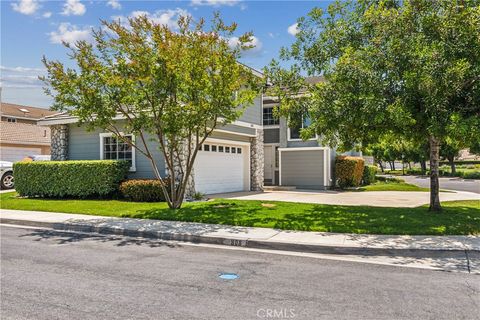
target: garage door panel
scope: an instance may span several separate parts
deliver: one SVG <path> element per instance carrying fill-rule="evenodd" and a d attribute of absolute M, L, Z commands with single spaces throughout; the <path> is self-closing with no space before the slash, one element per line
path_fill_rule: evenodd
<path fill-rule="evenodd" d="M 14 162 L 19 161 L 23 159 L 28 156 L 35 155 L 40 155 L 41 153 L 41 148 L 32 148 L 10 147 L 6 147 L 2 146 L 0 149 L 0 157 L 2 161 L 7 161 Z"/>
<path fill-rule="evenodd" d="M 245 147 L 232 144 L 206 143 L 206 145 L 217 145 L 216 151 L 212 151 L 211 146 L 209 151 L 199 151 L 194 166 L 194 179 L 196 191 L 208 194 L 241 191 L 245 189 L 246 159 Z M 235 153 L 236 154 L 220 152 L 218 146 L 224 146 L 239 148 L 243 149 L 241 154 Z"/>

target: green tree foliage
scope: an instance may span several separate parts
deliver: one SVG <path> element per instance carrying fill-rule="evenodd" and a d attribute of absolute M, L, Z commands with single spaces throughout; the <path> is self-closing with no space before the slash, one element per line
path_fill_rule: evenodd
<path fill-rule="evenodd" d="M 367 146 L 378 142 L 383 135 L 391 133 L 409 137 L 415 141 L 428 142 L 430 151 L 431 185 L 430 209 L 436 211 L 441 209 L 439 195 L 438 174 L 439 148 L 453 128 L 469 132 L 480 126 L 480 0 L 448 1 L 410 0 L 405 1 L 387 0 L 362 0 L 354 1 L 334 2 L 325 10 L 317 8 L 298 20 L 299 31 L 295 44 L 281 52 L 281 58 L 296 61 L 291 70 L 282 70 L 275 61 L 265 70 L 273 81 L 288 75 L 290 82 L 298 76 L 298 69 L 310 75 L 324 75 L 327 81 L 308 87 L 309 93 L 301 105 L 306 105 L 313 124 L 305 130 L 321 134 L 323 143 L 348 149 L 358 145 Z M 301 91 L 297 88 L 308 86 L 300 81 L 288 91 L 281 87 L 289 81 L 279 81 L 272 90 L 272 94 L 277 95 L 281 104 L 280 113 L 288 114 L 296 108 L 295 98 Z"/>
<path fill-rule="evenodd" d="M 170 208 L 180 208 L 199 147 L 216 127 L 237 119 L 258 93 L 258 80 L 249 69 L 237 62 L 243 51 L 250 49 L 251 33 L 246 33 L 238 38 L 238 47 L 229 46 L 228 39 L 235 32 L 237 24 L 225 25 L 216 13 L 208 30 L 203 19 L 194 23 L 190 17 L 180 17 L 178 30 L 171 30 L 167 26 L 154 23 L 144 16 L 130 19 L 127 27 L 118 21 L 108 22 L 103 21 L 103 28 L 94 32 L 94 45 L 82 40 L 71 46 L 66 44 L 70 51 L 69 57 L 76 65 L 76 69 L 66 68 L 60 61 L 43 60 L 49 74 L 43 79 L 47 85 L 46 92 L 54 97 L 54 110 L 67 110 L 89 129 L 101 128 L 115 134 L 149 159 L 156 177 L 162 181 L 157 165 L 147 144 L 148 137 L 154 140 L 164 155 L 170 178 L 170 191 L 165 187 L 165 183 L 160 183 Z M 134 141 L 122 138 L 121 129 L 135 134 L 138 138 Z M 121 128 L 117 118 L 125 119 L 126 127 Z"/>

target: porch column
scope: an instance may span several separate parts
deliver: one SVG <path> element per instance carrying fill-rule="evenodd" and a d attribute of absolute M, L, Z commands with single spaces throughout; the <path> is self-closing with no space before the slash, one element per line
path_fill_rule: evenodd
<path fill-rule="evenodd" d="M 68 125 L 62 124 L 58 125 L 54 125 L 50 126 L 51 132 L 51 160 L 62 161 L 68 160 L 68 129 L 69 131 Z"/>
<path fill-rule="evenodd" d="M 251 138 L 250 151 L 250 177 L 251 191 L 263 191 L 264 185 L 264 134 L 263 129 L 256 129 L 256 137 Z"/>

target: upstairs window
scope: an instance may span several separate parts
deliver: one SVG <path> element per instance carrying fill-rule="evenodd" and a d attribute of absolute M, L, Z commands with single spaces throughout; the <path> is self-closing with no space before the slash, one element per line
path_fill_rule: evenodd
<path fill-rule="evenodd" d="M 263 110 L 263 125 L 277 125 L 279 124 L 279 120 L 278 118 L 274 116 L 274 107 L 264 107 Z"/>
<path fill-rule="evenodd" d="M 289 137 L 288 135 L 289 140 L 300 140 L 302 139 L 300 133 L 302 129 L 307 128 L 309 127 L 311 123 L 311 119 L 307 116 L 302 116 L 301 120 L 297 121 L 296 120 L 296 124 L 289 127 Z"/>
<path fill-rule="evenodd" d="M 100 133 L 101 149 L 101 153 L 100 158 L 103 160 L 123 160 L 127 161 L 130 165 L 130 171 L 135 171 L 135 149 L 130 146 L 126 141 L 117 137 L 111 133 Z M 134 136 L 131 134 L 127 134 L 122 136 L 127 140 L 134 142 Z"/>
<path fill-rule="evenodd" d="M 17 118 L 7 118 L 7 122 L 13 123 L 17 122 L 16 119 Z"/>

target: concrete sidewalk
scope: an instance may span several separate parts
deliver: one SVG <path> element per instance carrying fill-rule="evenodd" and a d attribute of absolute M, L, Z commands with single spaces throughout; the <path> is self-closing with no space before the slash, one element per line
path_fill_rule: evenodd
<path fill-rule="evenodd" d="M 167 240 L 183 241 L 276 250 L 338 254 L 386 255 L 401 251 L 428 251 L 432 252 L 447 251 L 469 251 L 480 252 L 480 237 L 476 236 L 406 236 L 384 235 L 347 234 L 316 232 L 284 231 L 266 228 L 238 227 L 222 225 L 125 218 L 117 218 L 86 215 L 0 209 L 0 223 L 23 225 L 52 228 L 58 230 L 78 231 L 151 238 Z"/>
<path fill-rule="evenodd" d="M 249 192 L 225 193 L 208 196 L 212 198 L 220 198 L 240 200 L 282 201 L 288 202 L 307 203 L 335 205 L 358 206 L 362 205 L 366 206 L 381 207 L 408 207 L 412 208 L 428 204 L 430 195 L 429 192 L 381 191 L 355 192 L 327 191 L 303 190 L 299 189 L 297 190 L 283 191 Z M 450 192 L 440 192 L 440 201 L 469 200 L 480 200 L 480 194 L 476 193 L 461 191 L 454 191 Z"/>

